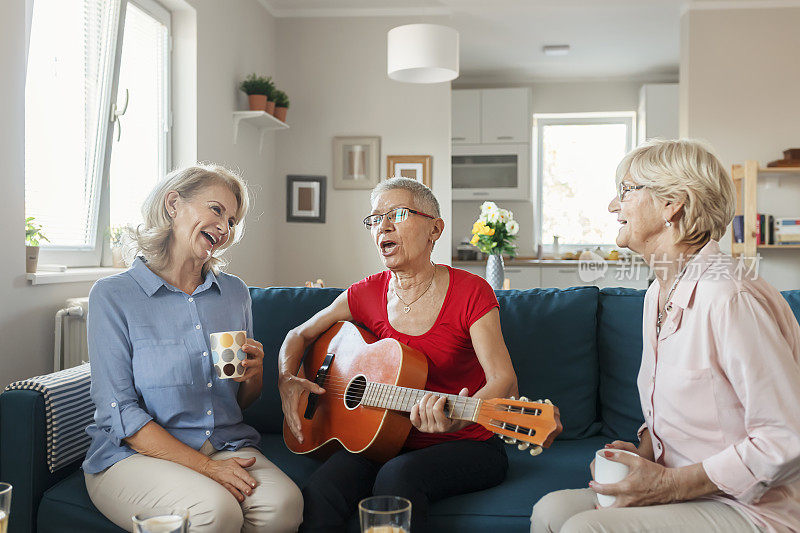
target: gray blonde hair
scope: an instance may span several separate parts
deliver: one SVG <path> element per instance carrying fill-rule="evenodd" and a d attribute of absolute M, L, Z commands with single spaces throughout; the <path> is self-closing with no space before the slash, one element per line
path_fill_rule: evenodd
<path fill-rule="evenodd" d="M 390 190 L 406 190 L 411 192 L 414 200 L 415 206 L 438 218 L 441 216 L 440 206 L 438 201 L 430 188 L 418 181 L 409 178 L 401 177 L 393 177 L 379 183 L 372 191 L 370 197 L 371 204 L 381 194 Z"/>
<path fill-rule="evenodd" d="M 181 198 L 188 199 L 193 197 L 203 188 L 214 185 L 223 185 L 232 192 L 237 202 L 237 209 L 234 216 L 235 224 L 231 229 L 228 240 L 214 252 L 201 269 L 204 277 L 210 269 L 216 276 L 227 263 L 223 255 L 227 248 L 241 240 L 244 232 L 244 220 L 249 208 L 249 195 L 246 183 L 238 174 L 222 166 L 213 164 L 197 164 L 172 171 L 154 187 L 144 202 L 142 208 L 144 223 L 135 228 L 128 228 L 124 243 L 126 263 L 130 264 L 137 255 L 142 255 L 157 271 L 165 268 L 169 263 L 168 248 L 172 235 L 173 220 L 169 215 L 165 205 L 165 198 L 170 191 L 177 191 Z"/>
<path fill-rule="evenodd" d="M 653 139 L 629 152 L 618 165 L 616 173 L 617 186 L 628 173 L 636 184 L 645 186 L 656 198 L 683 204 L 683 212 L 677 223 L 677 242 L 692 245 L 704 245 L 710 240 L 718 240 L 723 236 L 735 213 L 736 196 L 733 182 L 718 158 L 705 143 L 691 139 L 667 140 Z"/>

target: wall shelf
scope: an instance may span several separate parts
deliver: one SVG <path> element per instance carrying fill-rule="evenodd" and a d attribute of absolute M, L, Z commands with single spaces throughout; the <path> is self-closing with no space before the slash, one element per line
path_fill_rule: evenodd
<path fill-rule="evenodd" d="M 760 176 L 800 178 L 800 167 L 760 167 L 757 160 L 746 160 L 744 165 L 738 164 L 732 166 L 731 176 L 734 182 L 736 191 L 736 215 L 743 215 L 744 229 L 744 242 L 735 242 L 732 230 L 731 237 L 732 242 L 731 251 L 734 256 L 742 255 L 746 258 L 754 258 L 758 249 L 800 249 L 800 245 L 762 244 L 758 245 L 756 240 L 757 190 L 758 180 Z"/>
<path fill-rule="evenodd" d="M 279 120 L 272 115 L 263 111 L 237 111 L 233 113 L 234 126 L 233 135 L 233 143 L 237 144 L 240 126 L 242 122 L 248 123 L 260 131 L 259 155 L 263 150 L 264 134 L 269 131 L 289 129 L 289 125 Z"/>

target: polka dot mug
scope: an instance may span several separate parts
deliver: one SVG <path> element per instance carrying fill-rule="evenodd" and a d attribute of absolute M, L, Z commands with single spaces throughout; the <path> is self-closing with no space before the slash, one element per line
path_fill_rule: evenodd
<path fill-rule="evenodd" d="M 211 353 L 215 371 L 218 378 L 223 379 L 241 377 L 245 370 L 242 362 L 246 359 L 246 355 L 242 348 L 246 341 L 247 335 L 245 331 L 231 331 L 227 332 L 219 332 L 210 334 Z"/>

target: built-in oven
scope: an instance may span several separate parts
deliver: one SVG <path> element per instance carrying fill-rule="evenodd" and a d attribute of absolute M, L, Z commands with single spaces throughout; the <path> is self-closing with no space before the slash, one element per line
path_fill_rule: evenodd
<path fill-rule="evenodd" d="M 490 145 L 452 145 L 452 200 L 475 200 L 479 199 L 496 200 L 524 200 L 530 197 L 530 151 L 527 144 L 502 144 Z"/>

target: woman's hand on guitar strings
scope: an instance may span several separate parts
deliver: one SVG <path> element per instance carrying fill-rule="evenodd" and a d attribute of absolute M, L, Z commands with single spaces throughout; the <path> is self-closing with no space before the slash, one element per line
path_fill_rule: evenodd
<path fill-rule="evenodd" d="M 421 399 L 419 403 L 413 406 L 410 413 L 411 424 L 421 432 L 430 433 L 448 433 L 457 431 L 467 426 L 471 422 L 467 421 L 455 420 L 448 418 L 444 412 L 446 404 L 446 397 L 428 393 Z M 468 389 L 464 388 L 459 392 L 459 396 L 468 397 Z"/>
<path fill-rule="evenodd" d="M 288 375 L 290 376 L 280 376 L 278 385 L 282 403 L 282 407 L 287 424 L 297 440 L 302 444 L 303 438 L 300 422 L 300 401 L 305 391 L 310 393 L 321 394 L 325 393 L 325 389 L 310 381 L 296 376 Z"/>

